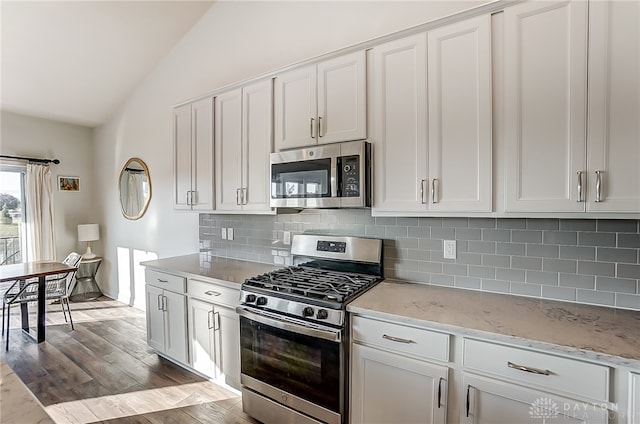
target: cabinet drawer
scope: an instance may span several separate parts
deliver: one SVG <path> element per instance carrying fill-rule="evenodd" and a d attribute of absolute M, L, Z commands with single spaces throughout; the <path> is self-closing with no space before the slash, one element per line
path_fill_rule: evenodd
<path fill-rule="evenodd" d="M 381 321 L 373 319 L 354 316 L 352 320 L 352 334 L 353 340 L 390 349 L 396 351 L 416 356 L 443 361 L 449 361 L 449 335 L 424 329 L 398 324 Z"/>
<path fill-rule="evenodd" d="M 190 279 L 188 283 L 188 296 L 214 303 L 222 304 L 234 307 L 239 304 L 239 290 L 230 288 L 208 282 L 192 279 Z"/>
<path fill-rule="evenodd" d="M 147 284 L 151 285 L 167 290 L 178 293 L 185 293 L 185 288 L 186 278 L 162 272 L 157 271 L 150 269 L 145 269 L 145 280 Z"/>
<path fill-rule="evenodd" d="M 532 384 L 556 392 L 560 391 L 575 395 L 581 398 L 602 401 L 609 401 L 609 371 L 608 367 L 576 360 L 528 350 L 469 339 L 464 339 L 463 364 L 465 368 L 475 370 L 482 373 L 500 376 L 512 382 L 519 382 L 528 386 Z"/>

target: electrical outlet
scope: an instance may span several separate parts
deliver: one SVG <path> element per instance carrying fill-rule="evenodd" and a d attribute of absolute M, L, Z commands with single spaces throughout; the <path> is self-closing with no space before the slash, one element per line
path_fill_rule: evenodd
<path fill-rule="evenodd" d="M 228 228 L 227 231 L 227 239 L 230 240 L 234 240 L 234 232 L 233 228 Z"/>
<path fill-rule="evenodd" d="M 456 250 L 456 240 L 444 240 L 444 255 L 443 255 L 445 259 L 456 259 L 457 254 Z"/>
<path fill-rule="evenodd" d="M 289 231 L 284 231 L 283 234 L 283 244 L 286 245 L 290 245 L 291 243 L 291 232 Z"/>
<path fill-rule="evenodd" d="M 221 228 L 221 236 L 223 240 L 226 240 L 227 238 L 227 228 Z"/>

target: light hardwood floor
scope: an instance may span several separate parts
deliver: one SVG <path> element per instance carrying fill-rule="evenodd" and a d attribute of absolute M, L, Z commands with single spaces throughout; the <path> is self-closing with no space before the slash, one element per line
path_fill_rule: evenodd
<path fill-rule="evenodd" d="M 71 303 L 75 329 L 65 322 L 59 305 L 48 305 L 47 310 L 46 342 L 37 344 L 20 330 L 19 307 L 12 308 L 9 352 L 4 351 L 4 335 L 0 356 L 41 402 L 50 416 L 58 423 L 198 423 L 247 424 L 256 422 L 242 412 L 241 399 L 237 393 L 217 385 L 158 356 L 146 343 L 145 317 L 144 312 L 107 298 L 103 297 L 95 301 Z M 30 307 L 30 317 L 35 321 L 35 307 Z"/>

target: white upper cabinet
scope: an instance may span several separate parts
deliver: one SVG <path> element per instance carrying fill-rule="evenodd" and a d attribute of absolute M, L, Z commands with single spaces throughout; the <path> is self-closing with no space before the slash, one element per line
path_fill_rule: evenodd
<path fill-rule="evenodd" d="M 268 79 L 218 95 L 215 99 L 215 141 L 216 163 L 216 211 L 235 211 L 270 212 L 269 201 L 269 155 L 272 151 L 272 81 Z"/>
<path fill-rule="evenodd" d="M 428 76 L 429 190 L 428 209 L 434 211 L 469 212 L 490 212 L 492 208 L 492 124 L 491 57 L 491 16 L 486 15 L 438 28 L 428 32 Z"/>
<path fill-rule="evenodd" d="M 173 197 L 174 209 L 205 211 L 210 211 L 214 209 L 213 172 L 214 153 L 213 148 L 213 101 L 210 97 L 196 102 L 178 107 L 173 110 L 174 148 L 174 188 Z"/>
<path fill-rule="evenodd" d="M 275 79 L 275 137 L 277 150 L 334 142 L 362 139 L 366 138 L 366 78 L 365 51 L 360 51 L 280 74 Z"/>
<path fill-rule="evenodd" d="M 425 32 L 412 36 L 388 42 L 374 47 L 371 51 L 372 75 L 373 80 L 370 99 L 373 108 L 372 119 L 373 133 L 371 139 L 373 146 L 374 168 L 374 194 L 373 207 L 375 211 L 396 211 L 413 212 L 427 210 L 422 201 L 422 181 L 427 178 L 427 137 L 426 84 L 427 38 Z"/>
<path fill-rule="evenodd" d="M 587 29 L 587 2 L 559 2 L 529 2 L 505 8 L 504 14 L 504 44 L 505 58 L 504 81 L 505 98 L 504 103 L 506 148 L 505 163 L 505 211 L 510 212 L 516 211 L 535 212 L 583 212 L 586 185 L 585 164 Z"/>
<path fill-rule="evenodd" d="M 587 166 L 585 179 L 587 188 L 585 193 L 587 212 L 640 212 L 640 3 L 636 1 L 596 1 L 589 4 L 589 49 L 588 112 L 589 120 L 587 138 Z"/>
<path fill-rule="evenodd" d="M 375 178 L 374 210 L 380 212 L 492 212 L 492 162 L 491 29 L 489 16 L 481 16 L 374 47 L 372 53 L 373 83 L 372 87 Z"/>

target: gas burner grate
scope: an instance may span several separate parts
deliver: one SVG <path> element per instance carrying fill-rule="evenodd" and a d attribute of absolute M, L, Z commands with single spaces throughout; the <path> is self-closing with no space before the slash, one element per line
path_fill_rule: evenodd
<path fill-rule="evenodd" d="M 301 266 L 292 266 L 254 277 L 246 281 L 245 285 L 275 292 L 284 293 L 301 297 L 341 303 L 346 302 L 378 281 L 380 277 L 353 273 L 337 272 Z"/>

